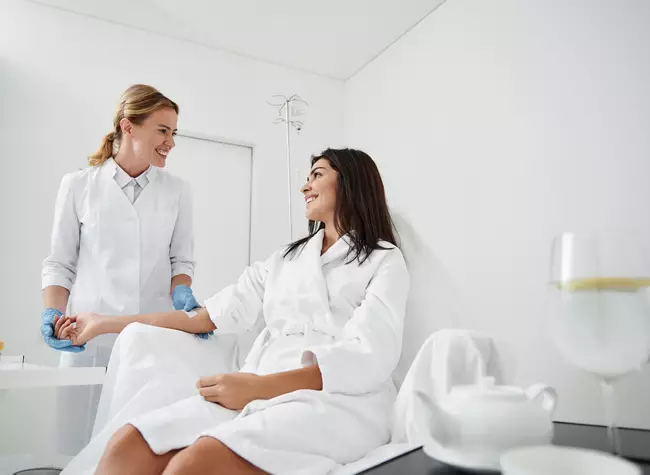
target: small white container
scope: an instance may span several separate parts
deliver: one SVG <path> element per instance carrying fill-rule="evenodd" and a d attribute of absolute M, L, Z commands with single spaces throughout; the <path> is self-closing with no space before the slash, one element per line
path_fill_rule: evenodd
<path fill-rule="evenodd" d="M 503 475 L 642 475 L 641 468 L 631 462 L 619 457 L 603 452 L 579 448 L 546 445 L 519 448 L 508 451 L 501 455 L 501 467 Z"/>

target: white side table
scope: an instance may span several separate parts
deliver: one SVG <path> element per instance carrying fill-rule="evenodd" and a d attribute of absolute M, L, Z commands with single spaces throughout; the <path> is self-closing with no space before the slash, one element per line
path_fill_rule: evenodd
<path fill-rule="evenodd" d="M 62 368 L 24 363 L 24 356 L 4 356 L 0 356 L 0 390 L 33 388 L 42 387 L 52 387 L 103 384 L 106 371 L 106 367 L 84 367 Z"/>
<path fill-rule="evenodd" d="M 24 356 L 9 356 L 1 355 L 0 360 L 0 404 L 2 404 L 2 395 L 13 389 L 47 388 L 66 386 L 99 385 L 103 384 L 106 372 L 106 367 L 84 367 L 62 368 L 26 363 Z M 72 457 L 56 454 L 0 454 L 0 475 L 11 475 L 18 471 L 39 467 L 65 467 Z M 11 434 L 4 434 L 5 437 Z"/>

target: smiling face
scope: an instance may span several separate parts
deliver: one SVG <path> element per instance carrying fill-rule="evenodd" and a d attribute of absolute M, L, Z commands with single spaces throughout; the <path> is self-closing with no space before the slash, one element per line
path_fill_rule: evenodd
<path fill-rule="evenodd" d="M 304 194 L 306 205 L 306 216 L 309 220 L 333 224 L 336 207 L 337 185 L 338 173 L 331 166 L 327 159 L 321 158 L 315 162 L 311 169 L 307 182 L 300 191 Z"/>
<path fill-rule="evenodd" d="M 123 130 L 129 136 L 134 154 L 141 160 L 147 164 L 159 167 L 164 168 L 168 154 L 175 145 L 174 136 L 176 135 L 178 115 L 172 108 L 164 107 L 152 113 L 140 124 L 135 124 L 124 118 Z"/>

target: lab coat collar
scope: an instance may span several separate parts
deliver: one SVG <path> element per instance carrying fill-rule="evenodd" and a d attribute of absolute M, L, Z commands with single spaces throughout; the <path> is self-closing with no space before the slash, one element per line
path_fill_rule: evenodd
<path fill-rule="evenodd" d="M 134 178 L 139 185 L 140 185 L 142 189 L 156 176 L 155 167 L 150 166 L 150 167 L 137 177 L 133 178 L 118 165 L 112 157 L 104 163 L 113 171 L 113 177 L 119 186 L 123 188 L 129 184 Z"/>

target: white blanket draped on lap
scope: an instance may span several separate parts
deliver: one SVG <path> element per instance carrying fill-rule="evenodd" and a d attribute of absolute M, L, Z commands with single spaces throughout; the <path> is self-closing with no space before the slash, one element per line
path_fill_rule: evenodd
<path fill-rule="evenodd" d="M 235 338 L 229 335 L 219 335 L 203 341 L 191 334 L 142 324 L 135 323 L 128 326 L 120 335 L 116 341 L 108 368 L 91 441 L 65 469 L 64 474 L 94 473 L 94 468 L 105 449 L 107 443 L 113 433 L 133 418 L 158 408 L 166 406 L 197 393 L 196 382 L 201 376 L 237 370 L 237 350 Z"/>

